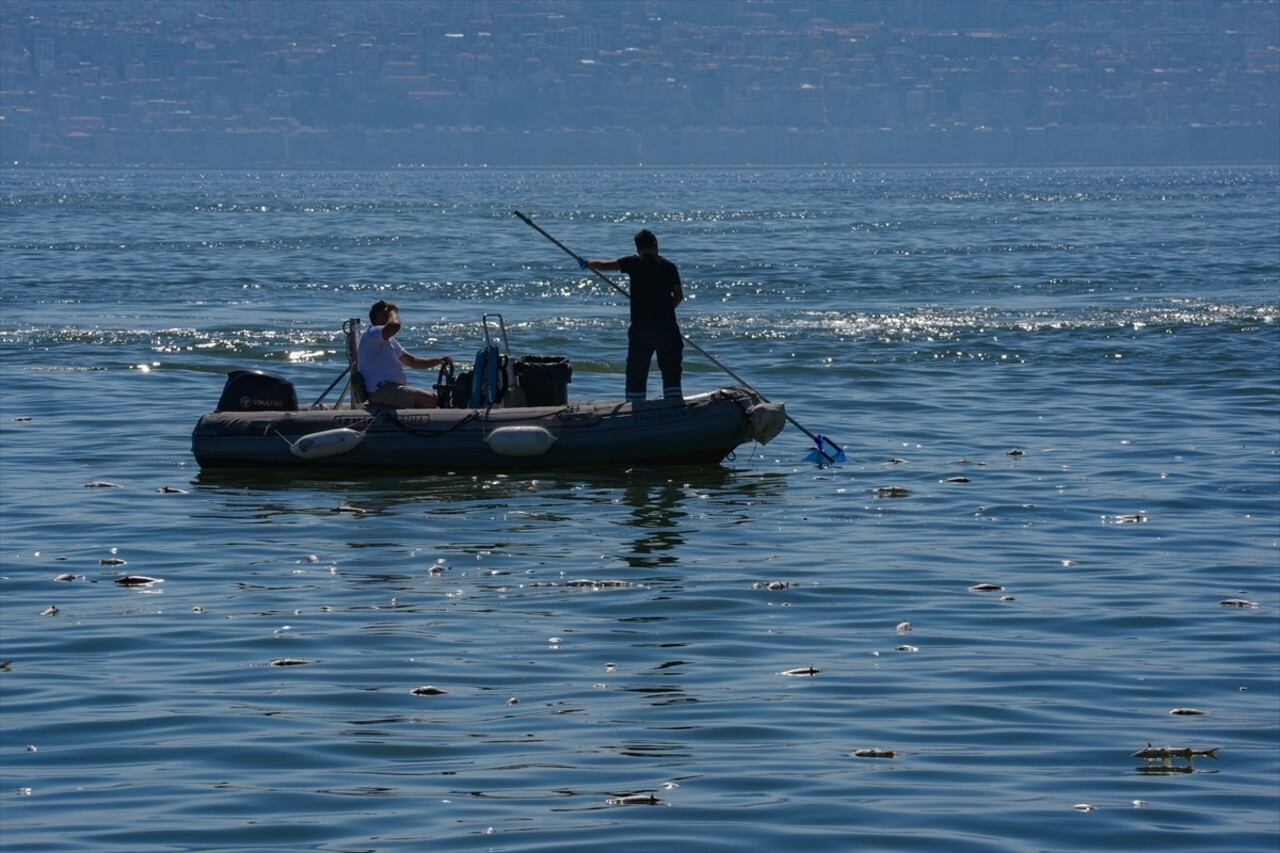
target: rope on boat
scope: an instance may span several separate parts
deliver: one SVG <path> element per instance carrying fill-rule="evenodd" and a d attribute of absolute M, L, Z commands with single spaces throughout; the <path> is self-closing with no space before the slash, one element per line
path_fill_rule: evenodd
<path fill-rule="evenodd" d="M 447 428 L 433 431 L 414 427 L 404 422 L 392 414 L 388 414 L 388 421 L 394 426 L 411 435 L 432 438 L 446 435 L 478 417 L 478 413 L 473 411 Z"/>

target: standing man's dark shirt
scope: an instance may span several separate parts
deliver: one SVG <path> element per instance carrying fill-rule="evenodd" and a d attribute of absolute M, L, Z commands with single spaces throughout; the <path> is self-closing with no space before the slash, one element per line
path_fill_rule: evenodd
<path fill-rule="evenodd" d="M 666 329 L 677 326 L 675 310 L 675 295 L 681 291 L 682 285 L 677 266 L 659 255 L 647 254 L 627 256 L 618 259 L 619 267 L 630 278 L 630 323 L 656 329 Z"/>

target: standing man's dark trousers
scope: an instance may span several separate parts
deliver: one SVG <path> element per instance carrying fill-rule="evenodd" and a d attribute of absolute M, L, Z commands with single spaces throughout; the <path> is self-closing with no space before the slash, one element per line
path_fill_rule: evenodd
<path fill-rule="evenodd" d="M 643 401 L 646 397 L 648 376 L 653 355 L 657 354 L 658 364 L 662 377 L 664 398 L 682 398 L 682 362 L 683 340 L 678 328 L 643 329 L 632 326 L 628 332 L 628 352 L 626 366 L 626 399 L 630 402 Z"/>

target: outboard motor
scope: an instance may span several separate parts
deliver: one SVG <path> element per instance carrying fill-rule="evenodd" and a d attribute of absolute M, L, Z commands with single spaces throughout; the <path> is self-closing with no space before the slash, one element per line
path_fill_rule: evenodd
<path fill-rule="evenodd" d="M 230 371 L 216 410 L 220 412 L 233 411 L 297 411 L 298 407 L 295 386 L 282 376 L 259 370 L 238 369 Z"/>

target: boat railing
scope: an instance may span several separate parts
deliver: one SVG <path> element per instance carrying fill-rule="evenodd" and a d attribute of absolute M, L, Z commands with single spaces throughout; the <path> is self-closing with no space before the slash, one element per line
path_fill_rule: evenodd
<path fill-rule="evenodd" d="M 486 313 L 481 316 L 486 348 L 493 348 L 498 346 L 496 339 L 500 337 L 501 345 L 499 351 L 502 357 L 500 361 L 501 367 L 505 375 L 501 384 L 505 390 L 496 404 L 504 408 L 522 407 L 526 405 L 526 396 L 524 390 L 519 386 L 514 363 L 511 357 L 508 337 L 503 316 L 499 313 Z"/>
<path fill-rule="evenodd" d="M 359 318 L 351 318 L 343 323 L 349 376 L 348 384 L 340 394 L 337 403 L 337 408 L 342 408 L 343 400 L 349 392 L 349 407 L 354 409 L 362 406 L 368 400 L 368 395 L 362 375 L 359 370 L 357 355 L 362 323 Z"/>

